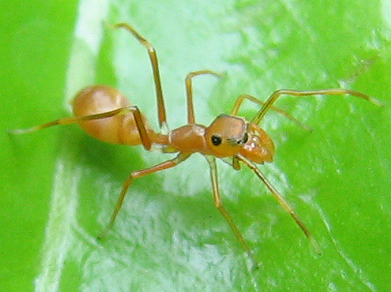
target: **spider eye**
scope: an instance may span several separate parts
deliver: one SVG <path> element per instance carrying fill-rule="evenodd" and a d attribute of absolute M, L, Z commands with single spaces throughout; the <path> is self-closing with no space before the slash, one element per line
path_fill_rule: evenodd
<path fill-rule="evenodd" d="M 245 132 L 241 141 L 244 145 L 248 140 L 249 136 L 247 132 Z"/>
<path fill-rule="evenodd" d="M 221 137 L 214 135 L 212 135 L 211 140 L 213 145 L 216 146 L 220 145 L 222 141 Z"/>

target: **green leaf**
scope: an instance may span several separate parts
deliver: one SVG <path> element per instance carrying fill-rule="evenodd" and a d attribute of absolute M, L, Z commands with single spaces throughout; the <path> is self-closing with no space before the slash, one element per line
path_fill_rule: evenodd
<path fill-rule="evenodd" d="M 307 3 L 245 0 L 229 1 L 172 1 L 81 2 L 71 1 L 58 5 L 38 1 L 1 3 L 0 96 L 2 101 L 0 128 L 3 194 L 1 198 L 0 285 L 6 291 L 389 291 L 391 206 L 390 97 L 391 92 L 390 9 L 386 1 L 341 1 L 332 4 L 315 0 Z M 249 271 L 249 260 L 226 223 L 213 204 L 207 162 L 199 155 L 195 155 L 178 167 L 134 181 L 113 229 L 102 241 L 96 240 L 96 236 L 107 224 L 123 182 L 130 172 L 156 164 L 172 156 L 145 151 L 141 148 L 105 144 L 89 137 L 76 126 L 51 128 L 26 135 L 7 135 L 7 129 L 28 127 L 70 115 L 68 102 L 79 89 L 90 84 L 109 84 L 122 90 L 138 105 L 157 129 L 156 107 L 150 65 L 145 49 L 126 31 L 111 29 L 109 25 L 118 22 L 129 22 L 157 48 L 170 128 L 180 127 L 186 120 L 184 78 L 189 71 L 208 69 L 224 73 L 222 78 L 203 76 L 193 80 L 197 123 L 208 124 L 220 113 L 229 113 L 238 95 L 246 93 L 264 100 L 274 91 L 283 88 L 303 90 L 343 87 L 361 91 L 380 100 L 385 106 L 380 107 L 352 96 L 282 97 L 275 104 L 313 129 L 310 133 L 275 112 L 268 113 L 261 125 L 275 141 L 277 151 L 274 162 L 259 167 L 293 206 L 321 246 L 323 255 L 317 256 L 298 227 L 250 170 L 235 171 L 224 164 L 219 163 L 219 180 L 224 203 L 261 265 L 257 271 Z M 246 102 L 239 113 L 250 120 L 259 107 Z"/>

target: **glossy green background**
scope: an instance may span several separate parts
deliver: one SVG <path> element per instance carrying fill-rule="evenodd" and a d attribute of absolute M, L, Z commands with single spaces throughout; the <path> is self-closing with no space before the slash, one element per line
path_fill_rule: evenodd
<path fill-rule="evenodd" d="M 390 78 L 391 74 L 390 35 L 391 1 L 343 1 L 330 5 L 323 1 L 300 2 L 252 1 L 150 1 L 86 2 L 67 1 L 61 4 L 40 1 L 1 3 L 0 34 L 1 163 L 0 260 L 0 284 L 4 291 L 360 291 L 389 291 L 391 265 L 391 221 Z M 135 182 L 112 232 L 100 243 L 94 238 L 107 222 L 124 179 L 130 171 L 150 166 L 164 160 L 160 154 L 145 152 L 142 148 L 107 145 L 88 137 L 75 126 L 53 128 L 23 136 L 8 137 L 5 129 L 31 126 L 69 114 L 66 100 L 82 87 L 92 83 L 111 84 L 126 92 L 156 126 L 156 111 L 149 65 L 145 50 L 125 32 L 110 30 L 101 23 L 130 22 L 157 47 L 171 129 L 185 123 L 184 77 L 188 71 L 207 68 L 226 73 L 224 78 L 201 77 L 195 81 L 195 98 L 197 121 L 207 124 L 220 112 L 228 112 L 238 94 L 247 93 L 265 99 L 273 91 L 281 88 L 312 89 L 344 86 L 362 91 L 381 100 L 385 106 L 380 108 L 352 97 L 281 98 L 277 104 L 314 129 L 311 134 L 272 112 L 263 123 L 278 147 L 275 162 L 261 167 L 276 187 L 285 194 L 321 245 L 324 255 L 316 256 L 299 229 L 249 170 L 237 172 L 221 164 L 219 175 L 225 204 L 262 265 L 258 271 L 249 273 L 247 259 L 229 228 L 213 206 L 206 162 L 198 154 L 179 167 Z M 255 106 L 247 105 L 242 113 L 249 118 L 255 111 Z M 75 31 L 80 23 L 88 24 L 83 30 Z"/>

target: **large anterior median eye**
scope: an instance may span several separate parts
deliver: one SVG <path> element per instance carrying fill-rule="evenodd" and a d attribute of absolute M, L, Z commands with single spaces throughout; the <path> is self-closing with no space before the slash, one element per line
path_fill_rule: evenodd
<path fill-rule="evenodd" d="M 213 145 L 216 146 L 220 145 L 222 141 L 221 137 L 220 137 L 216 135 L 212 135 L 211 140 Z"/>
<path fill-rule="evenodd" d="M 244 135 L 241 141 L 242 144 L 243 142 L 243 144 L 247 142 L 249 137 L 247 132 L 245 133 L 244 134 Z"/>

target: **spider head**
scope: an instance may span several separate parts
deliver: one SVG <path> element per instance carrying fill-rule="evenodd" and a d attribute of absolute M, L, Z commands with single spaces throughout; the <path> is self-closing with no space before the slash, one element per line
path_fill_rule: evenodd
<path fill-rule="evenodd" d="M 232 157 L 239 154 L 256 163 L 271 162 L 274 154 L 274 144 L 265 131 L 255 124 L 248 123 L 245 119 L 236 116 L 224 115 L 220 115 L 212 122 L 210 126 L 206 128 L 205 135 L 206 144 L 212 155 L 219 157 Z"/>

